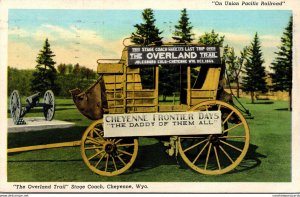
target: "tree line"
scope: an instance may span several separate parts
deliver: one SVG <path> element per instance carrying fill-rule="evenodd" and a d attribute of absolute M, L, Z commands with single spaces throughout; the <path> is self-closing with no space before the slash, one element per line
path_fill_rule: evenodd
<path fill-rule="evenodd" d="M 261 48 L 261 44 L 257 31 L 250 45 L 245 46 L 238 57 L 235 53 L 234 48 L 227 45 L 224 48 L 223 60 L 226 66 L 227 78 L 229 82 L 235 82 L 237 87 L 237 97 L 239 97 L 240 88 L 244 91 L 250 93 L 252 103 L 254 103 L 254 93 L 259 92 L 265 93 L 269 89 L 272 91 L 287 91 L 289 94 L 290 102 L 289 109 L 291 109 L 292 81 L 292 38 L 293 18 L 291 16 L 287 26 L 285 29 L 281 38 L 281 44 L 278 48 L 275 59 L 270 67 L 273 72 L 271 73 L 272 83 L 273 83 L 271 87 L 267 87 L 266 80 L 266 73 L 264 65 L 263 67 L 264 60 Z M 155 26 L 155 19 L 153 9 L 145 9 L 142 14 L 143 23 L 134 25 L 136 31 L 132 33 L 132 37 L 131 41 L 136 44 L 147 45 L 155 43 L 162 43 L 161 31 Z M 192 30 L 193 27 L 189 21 L 187 10 L 183 9 L 177 25 L 174 26 L 173 39 L 179 43 L 190 43 L 194 41 Z M 173 71 L 175 67 L 161 67 L 161 72 L 163 77 L 161 80 L 160 88 L 163 89 L 162 93 L 169 96 L 173 91 L 178 91 L 178 76 Z M 211 45 L 223 47 L 225 36 L 222 36 L 212 30 L 211 32 L 206 32 L 198 38 L 198 43 L 204 45 Z M 151 71 L 146 69 L 142 75 L 142 80 L 147 81 L 152 74 Z M 196 70 L 194 70 L 192 75 L 195 77 Z"/>
<path fill-rule="evenodd" d="M 57 65 L 57 69 L 55 83 L 55 87 L 43 87 L 44 89 L 33 89 L 33 87 L 41 87 L 43 86 L 33 86 L 34 73 L 37 72 L 33 69 L 19 69 L 11 67 L 8 67 L 8 96 L 14 89 L 18 90 L 20 94 L 24 96 L 28 96 L 38 91 L 43 93 L 46 90 L 50 89 L 55 91 L 55 96 L 66 97 L 70 97 L 69 90 L 73 89 L 77 87 L 81 89 L 85 89 L 89 86 L 96 80 L 97 76 L 96 72 L 91 69 L 85 67 L 78 64 L 72 65 L 74 64 L 62 64 Z"/>

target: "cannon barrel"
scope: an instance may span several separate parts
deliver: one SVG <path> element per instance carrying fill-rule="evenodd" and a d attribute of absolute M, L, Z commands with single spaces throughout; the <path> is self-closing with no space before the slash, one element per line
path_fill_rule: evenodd
<path fill-rule="evenodd" d="M 38 101 L 39 97 L 41 94 L 42 93 L 38 92 L 32 95 L 27 97 L 26 100 L 27 103 L 30 104 L 36 103 Z"/>

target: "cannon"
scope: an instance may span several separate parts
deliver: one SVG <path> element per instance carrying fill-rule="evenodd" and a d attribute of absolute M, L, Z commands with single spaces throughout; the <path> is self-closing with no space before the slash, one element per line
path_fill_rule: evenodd
<path fill-rule="evenodd" d="M 22 105 L 20 97 L 18 90 L 15 90 L 11 93 L 9 101 L 10 113 L 13 121 L 15 125 L 21 125 L 26 124 L 26 123 L 23 118 L 32 108 L 37 107 L 42 107 L 45 120 L 50 121 L 53 119 L 55 112 L 55 99 L 54 94 L 51 90 L 47 90 L 44 95 L 43 99 L 44 103 L 40 103 L 40 99 L 41 93 L 39 92 L 27 97 L 26 100 L 26 104 L 27 105 L 23 106 Z"/>

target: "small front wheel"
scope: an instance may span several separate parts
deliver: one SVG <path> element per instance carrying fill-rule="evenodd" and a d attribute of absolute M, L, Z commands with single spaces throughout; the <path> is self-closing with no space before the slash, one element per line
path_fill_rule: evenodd
<path fill-rule="evenodd" d="M 118 175 L 124 172 L 130 168 L 134 162 L 137 156 L 138 148 L 138 140 L 134 138 L 104 138 L 103 125 L 103 120 L 101 119 L 92 123 L 86 130 L 83 135 L 81 143 L 81 154 L 83 159 L 85 163 L 93 172 L 103 176 L 113 176 Z"/>

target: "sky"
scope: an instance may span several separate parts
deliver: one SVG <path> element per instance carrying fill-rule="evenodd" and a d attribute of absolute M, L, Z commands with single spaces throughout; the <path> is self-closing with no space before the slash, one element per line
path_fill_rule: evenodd
<path fill-rule="evenodd" d="M 58 9 L 54 10 L 40 9 L 10 9 L 8 17 L 8 66 L 15 67 L 21 69 L 33 69 L 36 64 L 36 58 L 43 45 L 46 38 L 48 38 L 51 48 L 55 55 L 54 59 L 57 65 L 61 63 L 72 64 L 78 63 L 94 70 L 97 69 L 97 59 L 102 58 L 120 58 L 123 47 L 123 39 L 129 37 L 135 30 L 134 25 L 143 22 L 141 14 L 143 10 L 72 10 Z M 264 66 L 268 69 L 275 56 L 274 52 L 278 50 L 277 48 L 280 44 L 280 39 L 292 13 L 290 10 L 199 10 L 187 10 L 190 21 L 192 26 L 195 40 L 198 40 L 199 36 L 214 29 L 215 32 L 225 36 L 224 44 L 234 47 L 237 55 L 242 48 L 249 45 L 252 41 L 257 31 L 260 40 L 264 59 L 265 61 Z M 155 24 L 162 32 L 163 41 L 170 41 L 176 25 L 180 17 L 180 10 L 154 10 L 155 20 Z"/>

